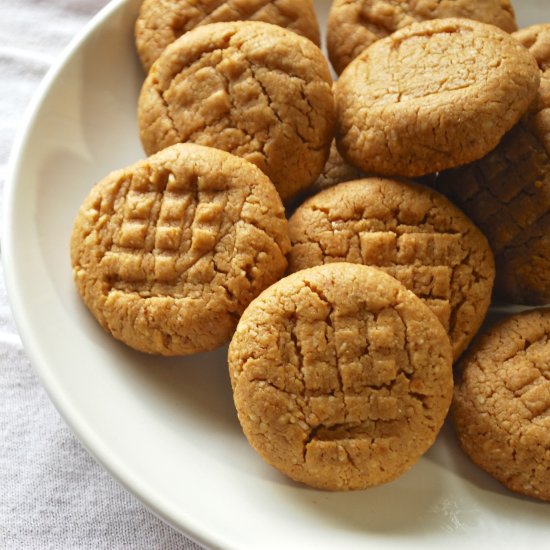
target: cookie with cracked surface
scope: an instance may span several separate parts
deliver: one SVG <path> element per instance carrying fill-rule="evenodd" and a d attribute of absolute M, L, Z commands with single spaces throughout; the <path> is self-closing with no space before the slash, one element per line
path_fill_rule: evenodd
<path fill-rule="evenodd" d="M 253 298 L 283 275 L 287 264 L 285 256 L 289 248 L 287 223 L 279 196 L 268 178 L 250 163 L 222 151 L 189 144 L 178 144 L 127 168 L 111 173 L 93 188 L 78 212 L 71 239 L 71 257 L 74 279 L 84 302 L 105 330 L 128 345 L 143 352 L 167 355 L 185 355 L 213 349 L 230 339 L 241 313 Z"/>
<path fill-rule="evenodd" d="M 430 309 L 395 279 L 380 270 L 360 265 L 342 263 L 315 267 L 288 276 L 266 290 L 246 308 L 229 347 L 229 367 L 236 408 L 245 434 L 253 448 L 269 463 L 293 479 L 315 487 L 332 490 L 361 489 L 391 481 L 409 469 L 433 443 L 446 416 L 452 396 L 452 353 L 447 335 Z"/>
<path fill-rule="evenodd" d="M 481 336 L 462 362 L 462 379 L 456 386 L 452 409 L 453 420 L 461 446 L 475 463 L 511 490 L 540 499 L 550 501 L 550 383 L 550 364 L 548 360 L 550 352 L 550 309 L 540 309 L 509 317 Z"/>
<path fill-rule="evenodd" d="M 374 43 L 350 64 L 335 84 L 335 96 L 338 122 L 337 135 L 338 148 L 345 159 L 366 172 L 407 177 L 417 177 L 477 160 L 492 150 L 526 111 L 539 88 L 540 72 L 532 55 L 509 34 L 493 26 L 464 19 L 440 19 L 410 25 L 388 37 Z"/>
<path fill-rule="evenodd" d="M 279 25 L 308 38 L 316 44 L 320 45 L 320 30 L 312 0 L 229 0 L 143 0 L 135 27 L 135 34 L 137 50 L 144 69 L 148 71 L 153 63 L 166 47 L 182 35 L 198 26 L 216 22 L 243 20 L 259 21 Z"/>
<path fill-rule="evenodd" d="M 139 101 L 138 117 L 142 142 L 146 152 L 150 154 L 176 142 L 193 142 L 222 149 L 244 158 L 257 165 L 274 183 L 282 198 L 286 200 L 312 184 L 320 174 L 327 158 L 332 139 L 335 119 L 331 78 L 327 62 L 318 47 L 309 40 L 283 28 L 260 22 L 226 22 L 200 26 L 182 36 L 167 48 L 153 66 L 143 86 Z"/>
<path fill-rule="evenodd" d="M 467 213 L 486 235 L 494 251 L 497 269 L 495 288 L 500 297 L 507 301 L 526 304 L 541 305 L 550 302 L 550 49 L 550 24 L 526 28 L 512 35 L 527 47 L 535 57 L 541 71 L 541 82 L 537 95 L 528 112 L 514 128 L 506 134 L 498 146 L 486 156 L 471 164 L 441 173 L 435 185 Z"/>
<path fill-rule="evenodd" d="M 397 2 L 389 0 L 334 0 L 329 14 L 327 34 L 327 47 L 332 64 L 338 74 L 367 47 L 373 43 L 412 23 L 434 19 L 454 17 L 472 19 L 497 26 L 509 33 L 517 30 L 514 11 L 509 0 L 401 0 Z"/>
<path fill-rule="evenodd" d="M 493 255 L 485 237 L 464 214 L 442 195 L 416 183 L 379 178 L 368 178 L 337 185 L 320 193 L 304 202 L 289 219 L 289 226 L 292 248 L 289 257 L 289 267 L 291 272 L 323 264 L 345 261 L 378 267 L 396 278 L 430 307 L 449 334 L 455 360 L 464 351 L 481 326 L 490 304 L 495 273 Z"/>

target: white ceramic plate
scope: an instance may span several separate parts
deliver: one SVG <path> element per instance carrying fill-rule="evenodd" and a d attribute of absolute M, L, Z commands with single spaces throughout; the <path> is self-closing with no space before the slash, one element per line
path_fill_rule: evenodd
<path fill-rule="evenodd" d="M 132 29 L 138 6 L 137 1 L 115 1 L 97 16 L 46 79 L 30 111 L 25 130 L 14 151 L 7 188 L 3 250 L 6 278 L 13 309 L 27 352 L 56 406 L 93 455 L 121 482 L 161 517 L 202 544 L 227 549 L 340 549 L 463 548 L 465 544 L 488 548 L 548 547 L 550 508 L 545 504 L 514 496 L 467 461 L 447 428 L 432 450 L 408 473 L 388 486 L 349 494 L 321 492 L 293 484 L 261 461 L 247 444 L 235 417 L 225 359 L 226 349 L 192 358 L 167 360 L 137 354 L 107 336 L 83 307 L 72 284 L 68 243 L 74 215 L 92 184 L 109 172 L 143 157 L 137 133 L 136 102 L 143 76 L 133 49 Z M 550 21 L 549 0 L 516 0 L 520 25 Z M 315 0 L 323 25 L 330 1 Z"/>

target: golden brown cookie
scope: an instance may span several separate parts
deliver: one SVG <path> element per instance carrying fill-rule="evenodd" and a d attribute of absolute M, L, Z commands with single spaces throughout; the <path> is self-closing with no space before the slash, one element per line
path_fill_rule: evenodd
<path fill-rule="evenodd" d="M 518 32 L 514 36 L 533 52 L 541 71 L 541 84 L 537 95 L 529 111 L 511 131 L 505 135 L 498 147 L 483 158 L 472 164 L 442 173 L 436 183 L 438 189 L 447 195 L 468 214 L 486 235 L 494 251 L 497 269 L 495 287 L 502 299 L 507 301 L 528 304 L 547 304 L 550 300 L 550 25 L 537 25 Z"/>
<path fill-rule="evenodd" d="M 284 201 L 312 184 L 323 170 L 333 136 L 334 108 L 331 87 L 332 83 L 328 65 L 321 52 L 310 40 L 277 26 L 258 22 L 236 22 L 205 25 L 188 32 L 168 47 L 152 67 L 141 91 L 138 115 L 141 138 L 146 152 L 150 154 L 176 142 L 193 142 L 222 149 L 244 158 L 257 165 L 274 183 Z"/>
<path fill-rule="evenodd" d="M 535 58 L 541 71 L 545 72 L 550 69 L 550 23 L 544 23 L 531 26 L 520 30 L 514 33 L 513 36 L 528 49 Z"/>
<path fill-rule="evenodd" d="M 526 111 L 539 86 L 540 72 L 532 55 L 507 33 L 493 26 L 464 19 L 440 19 L 411 25 L 373 44 L 351 63 L 334 85 L 338 122 L 337 140 L 340 152 L 345 159 L 366 172 L 409 177 L 416 177 L 466 163 L 480 158 L 495 147 L 503 136 Z"/>
<path fill-rule="evenodd" d="M 453 418 L 461 446 L 475 463 L 510 489 L 529 496 L 550 501 L 550 385 L 550 309 L 540 309 L 510 317 L 481 336 L 462 362 L 462 379 L 456 386 L 453 404 Z"/>
<path fill-rule="evenodd" d="M 472 19 L 497 26 L 508 32 L 514 32 L 517 28 L 514 11 L 509 0 L 401 0 L 397 2 L 393 0 L 334 0 L 329 14 L 327 36 L 327 47 L 332 64 L 337 73 L 341 73 L 347 65 L 367 47 L 373 43 L 412 23 L 441 18 L 455 17 Z"/>
<path fill-rule="evenodd" d="M 96 185 L 85 200 L 76 218 L 71 240 L 71 257 L 75 282 L 85 303 L 103 327 L 116 338 L 141 351 L 166 355 L 184 355 L 213 349 L 229 339 L 241 314 L 249 302 L 284 273 L 287 263 L 285 257 L 290 245 L 282 203 L 271 182 L 255 166 L 226 152 L 189 144 L 179 144 L 124 169 L 112 173 Z"/>
<path fill-rule="evenodd" d="M 293 246 L 289 258 L 289 267 L 292 272 L 322 264 L 345 261 L 378 267 L 396 278 L 430 307 L 449 334 L 455 360 L 459 357 L 480 328 L 490 304 L 493 281 L 495 274 L 493 257 L 486 239 L 464 214 L 438 193 L 416 183 L 377 178 L 367 178 L 337 185 L 320 193 L 304 202 L 289 219 L 289 231 Z"/>
<path fill-rule="evenodd" d="M 320 45 L 320 31 L 312 0 L 147 0 L 143 0 L 135 28 L 136 45 L 142 64 L 147 72 L 165 48 L 183 34 L 198 26 L 211 23 L 244 20 L 260 21 L 275 24 L 289 29 L 312 40 L 315 44 Z"/>
<path fill-rule="evenodd" d="M 229 368 L 239 420 L 250 443 L 266 461 L 293 479 L 315 487 L 333 490 L 361 489 L 391 481 L 409 469 L 433 443 L 446 415 L 452 396 L 451 350 L 448 338 L 433 313 L 414 295 L 393 278 L 379 270 L 359 265 L 342 263 L 316 267 L 286 277 L 262 293 L 243 314 L 229 348 Z"/>

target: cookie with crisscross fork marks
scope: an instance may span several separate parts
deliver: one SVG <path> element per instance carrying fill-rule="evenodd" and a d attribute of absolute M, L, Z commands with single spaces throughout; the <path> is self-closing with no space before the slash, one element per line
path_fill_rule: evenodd
<path fill-rule="evenodd" d="M 467 217 L 439 193 L 415 183 L 381 178 L 366 178 L 337 185 L 318 194 L 304 202 L 291 217 L 289 227 L 293 247 L 289 256 L 290 270 L 294 271 L 326 263 L 345 261 L 379 267 L 396 278 L 425 302 L 437 316 L 450 336 L 455 358 L 459 357 L 481 325 L 490 303 L 495 270 L 493 256 L 486 239 Z"/>
<path fill-rule="evenodd" d="M 309 40 L 286 29 L 266 23 L 245 21 L 208 24 L 193 29 L 168 47 L 154 64 L 143 86 L 139 100 L 138 116 L 141 138 L 145 150 L 149 155 L 176 142 L 191 142 L 222 149 L 244 158 L 255 164 L 271 179 L 284 201 L 312 184 L 320 174 L 328 156 L 335 120 L 331 78 L 327 62 L 318 47 Z"/>
<path fill-rule="evenodd" d="M 197 26 L 213 23 L 240 20 L 261 21 L 287 28 L 310 39 L 316 44 L 320 45 L 320 31 L 312 0 L 147 0 L 143 0 L 135 28 L 136 46 L 144 68 L 148 70 L 166 47 L 182 35 Z"/>
<path fill-rule="evenodd" d="M 289 248 L 286 219 L 280 198 L 268 178 L 250 163 L 222 151 L 189 144 L 178 144 L 125 169 L 112 173 L 94 187 L 80 209 L 72 233 L 71 256 L 75 281 L 83 300 L 104 328 L 126 344 L 141 351 L 168 355 L 189 354 L 213 349 L 229 339 L 243 310 L 254 297 L 282 276 L 287 264 L 285 256 Z"/>
<path fill-rule="evenodd" d="M 375 268 L 346 263 L 319 266 L 295 273 L 273 285 L 252 302 L 241 318 L 229 348 L 229 367 L 238 416 L 248 440 L 265 460 L 295 480 L 317 487 L 335 490 L 360 489 L 390 481 L 412 466 L 434 441 L 446 415 L 452 396 L 452 353 L 447 335 L 435 316 L 424 303 L 394 278 Z"/>
<path fill-rule="evenodd" d="M 550 309 L 538 309 L 509 317 L 480 336 L 465 358 L 460 363 L 462 378 L 457 384 L 453 404 L 453 418 L 461 445 L 473 461 L 511 490 L 550 502 L 550 360 Z"/>

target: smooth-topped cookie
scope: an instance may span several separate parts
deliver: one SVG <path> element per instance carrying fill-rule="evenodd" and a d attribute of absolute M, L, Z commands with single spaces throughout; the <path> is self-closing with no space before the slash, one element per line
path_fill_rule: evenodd
<path fill-rule="evenodd" d="M 541 70 L 541 83 L 537 95 L 528 112 L 491 153 L 472 164 L 442 173 L 436 183 L 437 188 L 447 195 L 464 210 L 485 233 L 494 251 L 497 268 L 495 287 L 502 299 L 511 302 L 530 304 L 547 304 L 550 300 L 550 25 L 536 25 L 512 35 L 521 41 L 535 57 Z"/>
<path fill-rule="evenodd" d="M 337 73 L 341 73 L 347 65 L 367 47 L 373 43 L 412 23 L 440 18 L 458 17 L 477 20 L 497 26 L 508 32 L 514 32 L 517 28 L 514 12 L 509 0 L 401 0 L 397 2 L 393 0 L 334 0 L 329 14 L 327 36 L 327 45 L 330 59 Z"/>
<path fill-rule="evenodd" d="M 486 239 L 465 215 L 442 195 L 421 185 L 410 182 L 378 178 L 368 178 L 337 185 L 318 194 L 304 202 L 295 212 L 288 223 L 293 246 L 288 260 L 291 272 L 317 265 L 345 261 L 379 267 L 396 278 L 425 302 L 437 316 L 450 337 L 455 359 L 459 357 L 480 328 L 490 304 L 495 271 L 492 253 Z"/>
<path fill-rule="evenodd" d="M 266 461 L 293 479 L 315 487 L 333 490 L 361 489 L 393 480 L 412 466 L 433 443 L 446 415 L 452 396 L 452 353 L 447 335 L 433 313 L 412 293 L 392 277 L 377 269 L 359 265 L 343 263 L 320 266 L 290 275 L 269 288 L 253 301 L 243 314 L 229 348 L 229 368 L 239 420 L 250 443 Z"/>
<path fill-rule="evenodd" d="M 339 149 L 344 158 L 364 171 L 387 175 L 415 177 L 457 166 L 480 158 L 494 148 L 503 136 L 526 111 L 539 86 L 540 72 L 532 55 L 507 33 L 493 26 L 464 19 L 440 19 L 410 25 L 388 37 L 374 43 L 350 64 L 335 84 L 335 94 L 338 122 L 337 140 Z"/>
<path fill-rule="evenodd" d="M 222 149 L 244 158 L 257 165 L 272 181 L 284 200 L 312 184 L 321 173 L 328 155 L 334 128 L 334 108 L 329 67 L 320 50 L 310 40 L 277 26 L 258 22 L 234 22 L 205 25 L 188 32 L 168 47 L 154 64 L 143 86 L 139 101 L 138 118 L 142 142 L 146 152 L 150 154 L 176 142 L 193 142 Z"/>
<path fill-rule="evenodd" d="M 453 418 L 461 446 L 474 462 L 510 489 L 529 496 L 550 501 L 550 344 L 550 309 L 540 309 L 510 317 L 482 335 L 462 362 L 462 379 L 456 386 L 453 404 Z"/>
<path fill-rule="evenodd" d="M 241 20 L 261 21 L 278 25 L 289 29 L 308 38 L 318 45 L 320 44 L 320 32 L 312 0 L 147 0 L 143 0 L 135 28 L 136 45 L 142 64 L 147 72 L 165 48 L 183 34 L 200 25 L 218 22 Z"/>
<path fill-rule="evenodd" d="M 250 163 L 219 150 L 188 144 L 179 144 L 124 169 L 112 173 L 94 187 L 82 205 L 75 222 L 71 240 L 71 257 L 75 282 L 85 303 L 103 327 L 116 338 L 139 351 L 168 355 L 184 355 L 213 349 L 229 339 L 241 314 L 249 302 L 284 273 L 289 245 L 287 223 L 279 196 L 268 178 Z"/>

